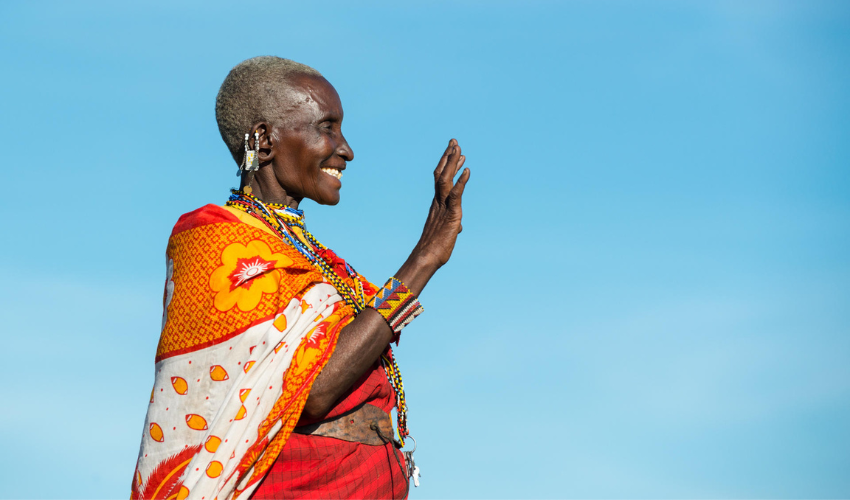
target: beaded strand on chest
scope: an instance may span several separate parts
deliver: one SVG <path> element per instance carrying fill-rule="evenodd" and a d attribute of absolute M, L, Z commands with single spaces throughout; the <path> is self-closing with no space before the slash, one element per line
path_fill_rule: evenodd
<path fill-rule="evenodd" d="M 245 191 L 231 190 L 231 195 L 226 206 L 235 208 L 252 216 L 261 222 L 285 242 L 297 250 L 312 264 L 318 268 L 321 273 L 337 290 L 346 302 L 358 314 L 366 308 L 367 303 L 360 276 L 346 261 L 344 265 L 345 272 L 354 284 L 353 289 L 344 280 L 318 252 L 329 251 L 305 228 L 303 212 L 280 204 L 264 203 Z M 396 395 L 397 417 L 397 430 L 400 443 L 404 446 L 405 438 L 410 435 L 407 426 L 407 406 L 401 374 L 394 356 L 389 351 L 380 357 L 388 379 Z M 309 244 L 306 244 L 293 233 L 292 227 L 297 227 Z"/>
<path fill-rule="evenodd" d="M 317 250 L 328 250 L 305 227 L 303 223 L 303 212 L 278 204 L 266 204 L 258 200 L 250 194 L 243 191 L 233 190 L 226 205 L 240 210 L 258 219 L 267 227 L 282 238 L 285 242 L 297 250 L 320 271 L 323 276 L 335 287 L 346 302 L 359 314 L 367 306 L 362 284 L 359 276 L 349 264 L 344 265 L 349 278 L 354 283 L 354 287 L 349 286 L 344 280 L 322 257 L 318 255 Z M 294 235 L 289 226 L 298 227 L 310 245 L 307 245 Z"/>

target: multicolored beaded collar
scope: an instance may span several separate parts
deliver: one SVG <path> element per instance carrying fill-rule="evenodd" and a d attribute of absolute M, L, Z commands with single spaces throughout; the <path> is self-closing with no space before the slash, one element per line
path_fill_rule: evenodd
<path fill-rule="evenodd" d="M 354 308 L 355 313 L 360 313 L 367 305 L 362 283 L 359 276 L 353 268 L 329 249 L 323 245 L 305 228 L 303 211 L 291 208 L 281 204 L 265 203 L 259 200 L 251 194 L 242 190 L 231 190 L 231 195 L 226 205 L 240 210 L 258 219 L 287 243 L 298 251 L 319 270 L 324 277 L 336 288 L 347 304 Z M 297 227 L 309 244 L 305 244 L 293 231 L 291 227 Z M 342 277 L 342 273 L 346 274 L 354 284 L 353 289 Z"/>

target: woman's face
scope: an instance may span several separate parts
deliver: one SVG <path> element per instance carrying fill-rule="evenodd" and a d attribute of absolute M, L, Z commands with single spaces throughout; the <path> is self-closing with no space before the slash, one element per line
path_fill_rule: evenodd
<path fill-rule="evenodd" d="M 326 205 L 336 205 L 340 200 L 341 176 L 347 162 L 353 160 L 353 153 L 342 133 L 343 109 L 338 95 L 333 86 L 322 77 L 303 75 L 296 77 L 293 87 L 293 98 L 288 101 L 293 103 L 289 109 L 284 110 L 285 121 L 273 129 L 278 139 L 274 143 L 273 169 L 275 177 L 288 196 L 297 199 L 307 198 Z"/>

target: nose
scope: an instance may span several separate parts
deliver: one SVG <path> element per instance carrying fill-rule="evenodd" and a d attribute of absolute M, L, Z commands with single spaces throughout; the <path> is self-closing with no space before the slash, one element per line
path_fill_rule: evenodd
<path fill-rule="evenodd" d="M 353 151 L 344 136 L 340 135 L 341 139 L 341 143 L 337 146 L 337 155 L 343 158 L 347 161 L 353 161 L 354 157 Z"/>

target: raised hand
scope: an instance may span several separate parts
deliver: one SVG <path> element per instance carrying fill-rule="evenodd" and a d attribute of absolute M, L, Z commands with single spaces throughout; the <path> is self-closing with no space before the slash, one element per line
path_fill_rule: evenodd
<path fill-rule="evenodd" d="M 462 196 L 467 182 L 470 176 L 470 170 L 466 168 L 455 183 L 455 177 L 465 163 L 465 159 L 456 140 L 451 139 L 434 172 L 435 188 L 435 195 L 431 205 L 422 235 L 412 255 L 431 263 L 438 268 L 449 261 L 458 235 L 462 230 Z"/>
<path fill-rule="evenodd" d="M 458 235 L 462 231 L 461 220 L 462 216 L 461 199 L 471 172 L 466 168 L 455 183 L 453 179 L 463 166 L 465 159 L 456 140 L 451 139 L 434 172 L 435 194 L 420 240 L 405 262 L 394 276 L 403 282 L 414 294 L 419 295 L 431 277 L 450 258 Z M 342 330 L 333 355 L 314 383 L 304 409 L 304 414 L 312 419 L 322 418 L 343 393 L 368 369 L 373 365 L 389 343 L 393 333 L 385 320 L 377 311 L 367 308 Z"/>

